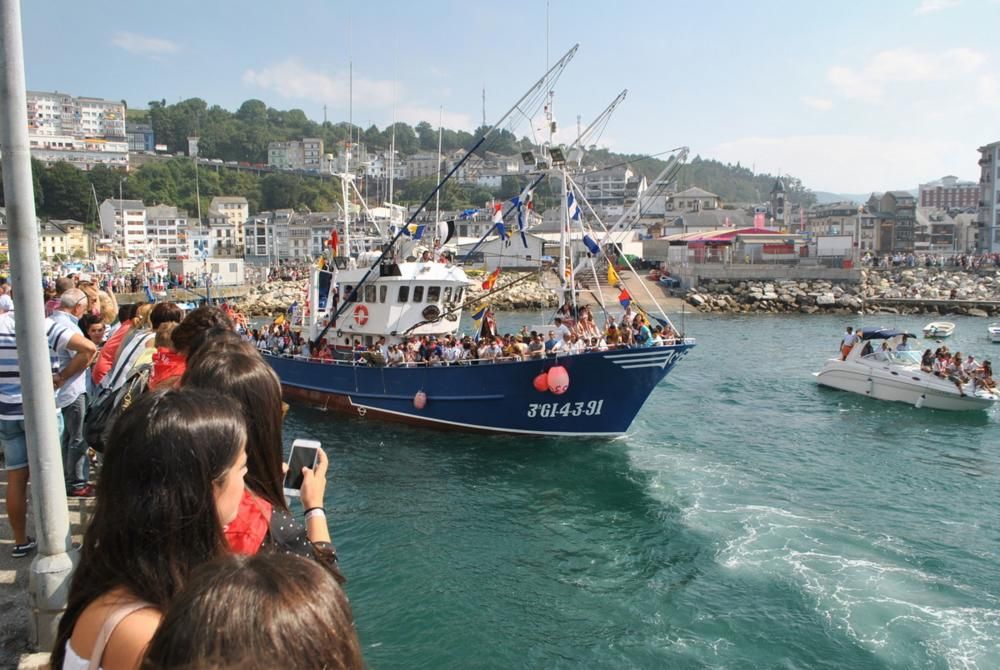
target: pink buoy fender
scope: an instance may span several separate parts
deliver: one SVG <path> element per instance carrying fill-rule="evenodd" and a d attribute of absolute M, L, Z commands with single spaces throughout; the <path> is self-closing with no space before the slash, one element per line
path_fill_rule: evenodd
<path fill-rule="evenodd" d="M 558 365 L 551 368 L 547 374 L 548 389 L 555 395 L 560 395 L 566 392 L 569 387 L 569 376 L 567 370 L 562 366 Z"/>
<path fill-rule="evenodd" d="M 422 389 L 415 394 L 413 401 L 413 404 L 416 409 L 421 410 L 426 406 L 427 400 L 427 395 Z"/>
<path fill-rule="evenodd" d="M 548 372 L 542 372 L 534 378 L 533 385 L 536 391 L 543 393 L 549 391 Z"/>

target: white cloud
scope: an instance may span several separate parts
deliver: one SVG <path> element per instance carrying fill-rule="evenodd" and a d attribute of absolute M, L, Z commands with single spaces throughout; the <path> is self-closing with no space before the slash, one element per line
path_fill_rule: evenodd
<path fill-rule="evenodd" d="M 956 174 L 969 179 L 977 173 L 975 146 L 959 142 L 936 140 L 920 137 L 905 141 L 846 134 L 776 137 L 745 137 L 722 143 L 707 149 L 704 154 L 724 162 L 740 162 L 744 165 L 754 163 L 760 171 L 773 173 L 779 170 L 800 178 L 807 187 L 816 190 L 853 193 L 903 188 L 915 188 L 917 184 L 944 174 Z"/>
<path fill-rule="evenodd" d="M 821 111 L 829 111 L 833 106 L 833 102 L 829 99 L 812 96 L 801 96 L 800 100 L 805 106 Z"/>
<path fill-rule="evenodd" d="M 449 112 L 445 110 L 442 114 L 441 109 L 418 104 L 403 104 L 396 107 L 396 118 L 400 121 L 413 125 L 425 120 L 436 128 L 440 116 L 444 128 L 449 129 L 470 131 L 474 130 L 473 120 L 469 114 Z"/>
<path fill-rule="evenodd" d="M 351 88 L 348 73 L 340 72 L 329 74 L 308 69 L 296 60 L 291 59 L 259 70 L 247 69 L 241 78 L 245 84 L 273 92 L 285 98 L 313 101 L 326 104 L 347 106 L 350 98 Z M 353 96 L 358 106 L 377 108 L 391 105 L 399 87 L 392 81 L 370 79 L 355 74 L 353 81 Z"/>
<path fill-rule="evenodd" d="M 919 15 L 931 13 L 954 7 L 960 4 L 960 0 L 922 0 L 921 4 L 915 9 L 915 14 Z"/>
<path fill-rule="evenodd" d="M 876 52 L 868 61 L 858 68 L 836 65 L 830 67 L 827 72 L 827 79 L 845 98 L 864 98 L 878 102 L 888 86 L 909 83 L 942 81 L 972 75 L 987 61 L 986 56 L 982 52 L 968 48 L 958 48 L 937 52 L 904 48 Z"/>
<path fill-rule="evenodd" d="M 120 32 L 115 34 L 111 41 L 113 45 L 117 46 L 132 54 L 154 57 L 158 57 L 173 53 L 179 50 L 179 46 L 175 43 L 166 39 L 141 35 L 128 32 Z"/>
<path fill-rule="evenodd" d="M 983 105 L 995 109 L 1000 109 L 1000 78 L 993 74 L 986 74 L 978 78 L 976 85 L 976 91 L 977 97 Z"/>

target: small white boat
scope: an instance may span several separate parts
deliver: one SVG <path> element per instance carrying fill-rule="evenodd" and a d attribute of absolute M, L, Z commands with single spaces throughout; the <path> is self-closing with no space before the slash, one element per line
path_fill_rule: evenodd
<path fill-rule="evenodd" d="M 1000 393 L 977 387 L 972 382 L 964 383 L 960 391 L 955 382 L 921 370 L 919 351 L 897 350 L 905 335 L 911 339 L 913 335 L 887 328 L 864 328 L 857 332 L 861 339 L 850 351 L 844 361 L 839 355 L 828 360 L 821 371 L 813 373 L 819 384 L 873 398 L 910 404 L 918 408 L 930 408 L 955 411 L 988 409 L 1000 401 Z"/>
<path fill-rule="evenodd" d="M 990 341 L 994 343 L 1000 343 L 1000 322 L 995 322 L 990 324 L 989 324 L 987 328 Z"/>
<path fill-rule="evenodd" d="M 948 337 L 952 335 L 955 329 L 955 324 L 951 322 L 939 321 L 927 324 L 923 329 L 923 333 L 925 338 L 939 339 Z"/>

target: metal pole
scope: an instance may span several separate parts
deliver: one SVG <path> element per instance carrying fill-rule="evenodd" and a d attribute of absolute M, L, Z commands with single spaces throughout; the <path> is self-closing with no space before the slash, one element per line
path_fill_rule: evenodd
<path fill-rule="evenodd" d="M 31 609 L 29 625 L 30 643 L 40 650 L 51 650 L 56 634 L 58 621 L 66 605 L 73 563 L 68 553 L 70 546 L 69 520 L 54 396 L 44 314 L 38 234 L 35 211 L 26 116 L 26 95 L 19 0 L 0 0 L 0 125 L 0 145 L 3 151 L 3 177 L 8 220 L 11 275 L 17 319 L 16 334 L 19 367 L 21 371 L 25 428 L 32 481 L 33 513 L 39 548 L 30 568 L 29 594 Z"/>

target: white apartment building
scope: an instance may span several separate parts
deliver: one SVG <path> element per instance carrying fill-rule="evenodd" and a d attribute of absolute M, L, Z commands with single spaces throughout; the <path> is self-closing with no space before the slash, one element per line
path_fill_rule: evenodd
<path fill-rule="evenodd" d="M 132 258 L 151 255 L 153 251 L 147 243 L 146 207 L 141 200 L 130 200 L 106 199 L 99 207 L 99 215 L 103 237 L 111 239 L 115 252 L 126 258 Z"/>
<path fill-rule="evenodd" d="M 234 227 L 234 245 L 239 248 L 241 255 L 244 245 L 244 225 L 249 216 L 249 208 L 247 199 L 243 197 L 225 196 L 218 196 L 213 198 L 209 206 L 210 214 L 216 212 L 226 218 Z"/>
<path fill-rule="evenodd" d="M 977 251 L 994 253 L 1000 251 L 1000 140 L 986 145 L 978 149 L 981 155 L 979 162 L 981 168 L 980 189 L 980 198 L 978 204 L 978 215 L 977 222 L 979 233 L 976 245 Z"/>
<path fill-rule="evenodd" d="M 28 91 L 27 96 L 27 116 L 31 156 L 48 164 L 59 161 L 66 161 L 82 169 L 89 169 L 96 165 L 103 164 L 115 167 L 128 167 L 128 148 L 125 125 L 125 106 L 122 102 L 86 97 L 74 97 L 65 93 Z"/>
<path fill-rule="evenodd" d="M 58 226 L 49 222 L 39 222 L 39 241 L 41 254 L 45 259 L 50 260 L 57 256 L 65 258 L 68 254 L 67 245 L 67 236 L 65 231 Z"/>
<path fill-rule="evenodd" d="M 172 206 L 159 205 L 146 208 L 146 230 L 147 238 L 150 244 L 150 253 L 156 258 L 175 259 L 187 254 L 186 241 L 183 234 L 187 227 L 187 214 Z"/>

